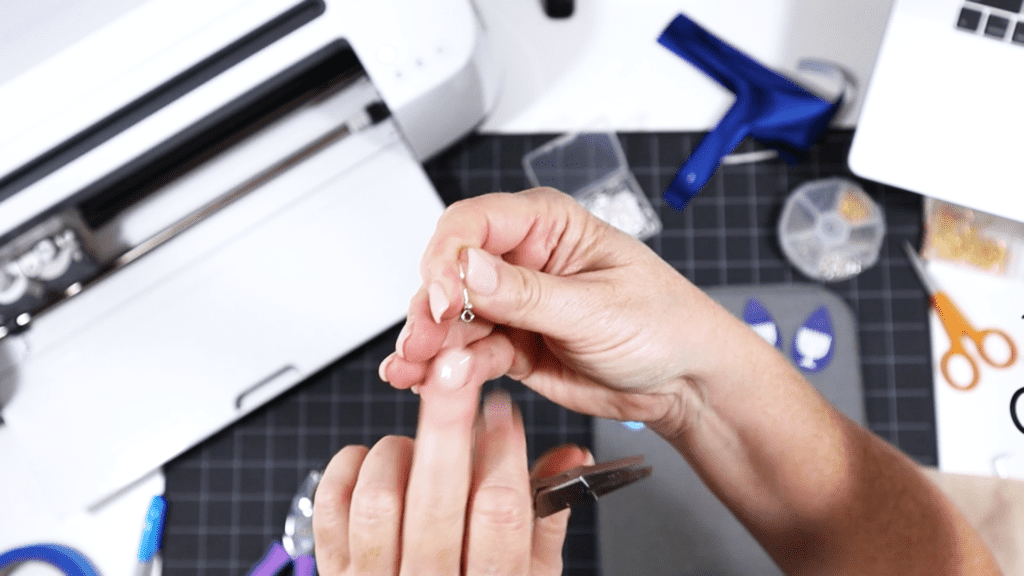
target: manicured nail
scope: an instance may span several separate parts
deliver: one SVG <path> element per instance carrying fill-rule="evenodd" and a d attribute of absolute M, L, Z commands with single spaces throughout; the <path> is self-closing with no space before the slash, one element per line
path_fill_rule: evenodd
<path fill-rule="evenodd" d="M 404 344 L 411 332 L 413 320 L 410 317 L 406 322 L 399 334 L 397 338 L 395 346 L 397 355 L 404 359 Z"/>
<path fill-rule="evenodd" d="M 449 301 L 444 287 L 440 281 L 434 280 L 431 284 L 428 290 L 428 297 L 430 310 L 435 323 L 440 323 L 442 314 L 446 311 L 449 306 Z"/>
<path fill-rule="evenodd" d="M 540 455 L 535 461 L 531 469 L 533 471 L 537 471 L 542 469 L 553 456 L 555 452 L 554 449 L 549 449 Z"/>
<path fill-rule="evenodd" d="M 509 394 L 503 390 L 496 390 L 488 395 L 485 401 L 484 412 L 485 425 L 487 430 L 494 430 L 511 426 L 512 418 L 512 404 Z"/>
<path fill-rule="evenodd" d="M 467 263 L 466 282 L 468 286 L 472 291 L 482 295 L 490 295 L 494 293 L 497 288 L 497 275 L 495 267 L 488 257 L 483 254 L 481 250 L 474 248 L 467 248 Z"/>
<path fill-rule="evenodd" d="M 385 358 L 379 365 L 378 374 L 381 381 L 388 383 L 389 381 L 386 374 L 387 369 L 390 364 L 393 360 L 396 355 L 394 352 Z"/>
<path fill-rule="evenodd" d="M 584 447 L 580 447 L 585 459 L 585 463 L 588 465 L 594 465 L 595 461 L 594 457 L 590 450 Z"/>
<path fill-rule="evenodd" d="M 455 390 L 462 387 L 467 382 L 471 356 L 462 350 L 450 350 L 438 359 L 438 374 L 441 385 L 450 390 Z"/>

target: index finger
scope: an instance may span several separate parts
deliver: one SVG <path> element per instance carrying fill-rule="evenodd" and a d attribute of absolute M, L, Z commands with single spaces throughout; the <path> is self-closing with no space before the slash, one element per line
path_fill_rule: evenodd
<path fill-rule="evenodd" d="M 445 318 L 453 317 L 461 301 L 458 263 L 461 250 L 467 247 L 479 248 L 492 254 L 499 255 L 512 264 L 553 274 L 572 274 L 614 252 L 614 248 L 598 241 L 607 225 L 592 215 L 569 196 L 551 188 L 536 188 L 516 193 L 494 193 L 459 201 L 449 207 L 441 217 L 421 261 L 420 272 L 426 286 L 447 300 Z"/>
<path fill-rule="evenodd" d="M 470 344 L 466 349 L 443 350 L 434 361 L 420 390 L 421 404 L 403 520 L 402 573 L 460 573 L 465 521 L 471 475 L 473 432 L 483 382 L 504 374 L 511 366 L 513 350 L 507 339 L 494 334 Z"/>

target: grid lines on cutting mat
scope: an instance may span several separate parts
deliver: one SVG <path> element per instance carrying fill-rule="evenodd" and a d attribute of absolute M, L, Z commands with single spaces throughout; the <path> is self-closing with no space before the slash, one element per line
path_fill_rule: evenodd
<path fill-rule="evenodd" d="M 377 379 L 377 365 L 393 348 L 400 326 L 396 326 L 257 411 L 166 466 L 168 510 L 163 569 L 168 576 L 239 575 L 247 572 L 281 533 L 291 495 L 310 469 L 323 467 L 334 452 L 348 444 L 370 445 L 386 434 L 414 435 L 419 401 L 412 393 L 395 391 Z M 647 244 L 697 286 L 808 282 L 784 260 L 774 230 L 786 195 L 804 181 L 831 176 L 852 177 L 845 163 L 852 132 L 830 131 L 804 162 L 791 167 L 779 161 L 724 166 L 682 214 L 662 204 L 661 193 L 702 135 L 671 133 L 620 133 L 629 165 L 666 227 Z M 825 285 L 851 305 L 857 320 L 868 427 L 924 465 L 936 465 L 935 424 L 926 296 L 899 248 L 904 239 L 916 244 L 921 233 L 919 196 L 861 180 L 861 185 L 884 209 L 889 230 L 877 265 L 851 280 Z M 557 136 L 553 135 L 478 135 L 467 139 L 428 163 L 425 169 L 446 202 L 494 191 L 518 191 L 528 186 L 520 163 L 524 154 Z M 591 419 L 560 408 L 518 383 L 502 378 L 485 386 L 506 388 L 522 409 L 531 461 L 546 449 L 567 442 L 591 446 Z M 566 576 L 598 575 L 594 508 L 574 510 L 564 554 Z M 759 148 L 746 141 L 741 152 Z"/>

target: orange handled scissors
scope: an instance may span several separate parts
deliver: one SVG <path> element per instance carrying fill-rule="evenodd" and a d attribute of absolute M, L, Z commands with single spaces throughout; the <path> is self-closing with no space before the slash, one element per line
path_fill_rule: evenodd
<path fill-rule="evenodd" d="M 977 385 L 979 380 L 979 369 L 977 364 L 967 352 L 962 341 L 965 336 L 973 342 L 982 359 L 993 367 L 1004 368 L 1014 364 L 1016 357 L 1016 350 L 1012 340 L 1004 331 L 993 329 L 978 330 L 970 324 L 944 291 L 937 289 L 934 281 L 924 268 L 922 261 L 917 255 L 909 242 L 905 242 L 904 247 L 913 266 L 930 296 L 932 305 L 936 310 L 945 328 L 951 343 L 950 348 L 943 356 L 940 362 L 941 371 L 948 383 L 959 390 L 969 390 Z M 970 365 L 972 372 L 971 380 L 965 384 L 957 382 L 949 375 L 948 366 L 953 357 L 962 356 Z M 1009 356 L 1004 362 L 998 363 L 991 358 L 986 351 L 985 343 L 990 337 L 1003 340 L 1008 348 Z"/>

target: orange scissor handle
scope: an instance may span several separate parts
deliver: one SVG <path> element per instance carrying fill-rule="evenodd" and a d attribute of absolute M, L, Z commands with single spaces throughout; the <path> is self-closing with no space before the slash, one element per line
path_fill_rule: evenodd
<path fill-rule="evenodd" d="M 975 342 L 983 359 L 989 364 L 998 368 L 1004 368 L 1013 364 L 1016 359 L 1016 349 L 1013 342 L 1007 334 L 1000 330 L 989 329 L 978 332 Z M 994 337 L 1003 340 L 1008 348 L 1009 352 L 1009 356 L 1004 362 L 1000 363 L 995 362 L 987 353 L 984 343 L 990 337 Z"/>
<path fill-rule="evenodd" d="M 975 361 L 969 356 L 961 345 L 958 345 L 959 350 L 953 347 L 944 354 L 940 363 L 942 373 L 946 380 L 952 387 L 962 391 L 966 391 L 972 389 L 978 384 L 979 378 L 979 370 Z M 966 384 L 958 382 L 952 378 L 948 370 L 948 366 L 951 359 L 956 356 L 961 356 L 967 361 L 971 368 L 971 380 Z"/>
<path fill-rule="evenodd" d="M 1016 358 L 1016 349 L 1012 341 L 1006 333 L 998 330 L 987 330 L 979 331 L 972 327 L 944 292 L 938 291 L 932 297 L 932 302 L 947 332 L 950 342 L 950 348 L 942 358 L 940 364 L 942 372 L 947 381 L 955 388 L 962 390 L 968 390 L 977 385 L 979 378 L 979 370 L 976 363 L 967 352 L 963 345 L 962 339 L 966 337 L 972 340 L 984 360 L 992 366 L 1002 368 L 1013 364 Z M 969 383 L 965 384 L 958 383 L 951 378 L 948 369 L 948 364 L 953 357 L 958 355 L 964 357 L 972 368 L 972 377 Z M 986 353 L 984 343 L 989 336 L 999 337 L 1005 341 L 1010 351 L 1009 357 L 1004 363 L 995 363 Z"/>

